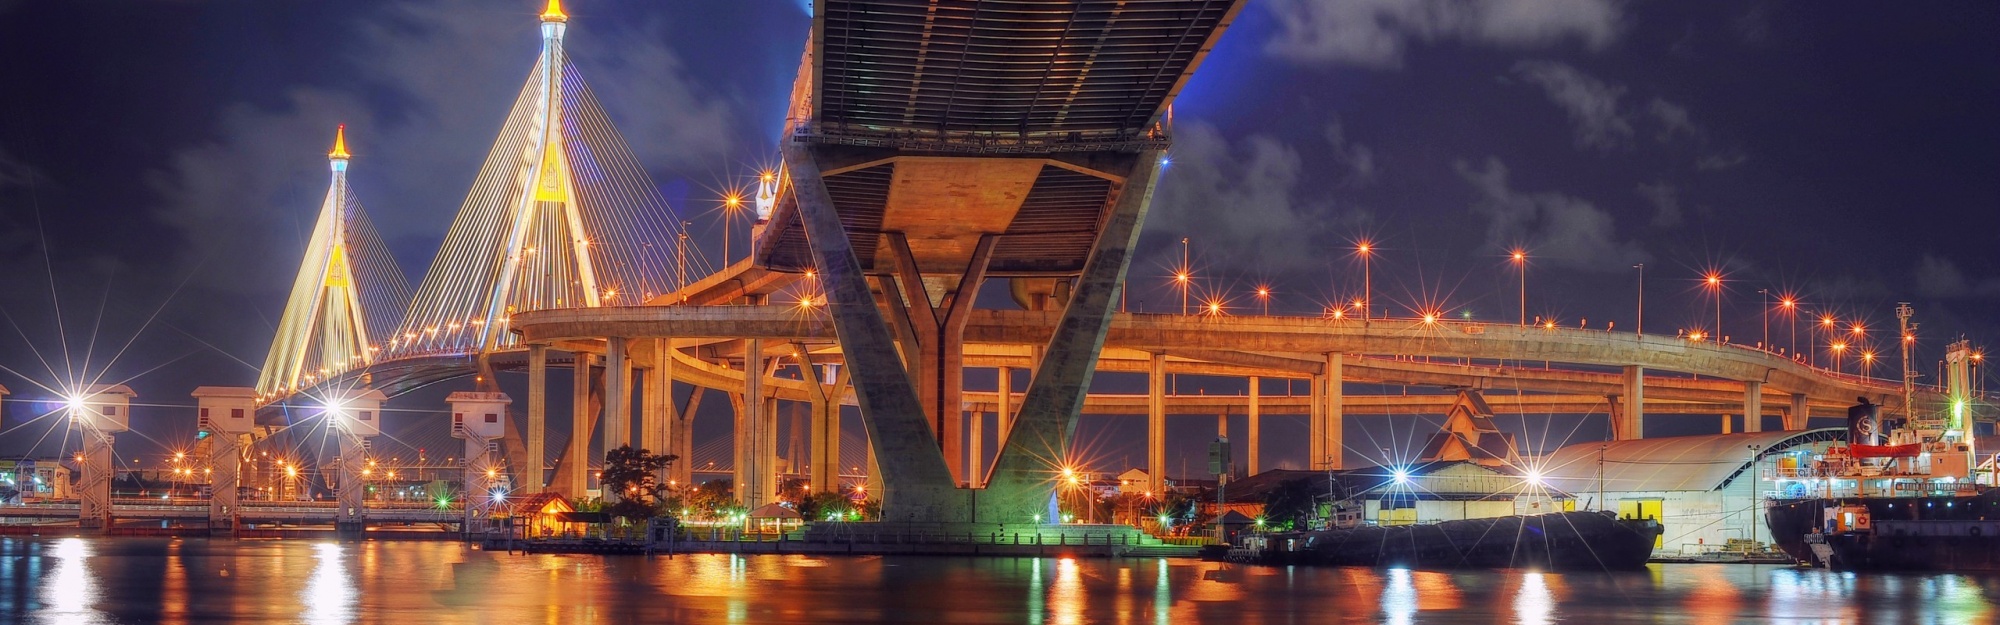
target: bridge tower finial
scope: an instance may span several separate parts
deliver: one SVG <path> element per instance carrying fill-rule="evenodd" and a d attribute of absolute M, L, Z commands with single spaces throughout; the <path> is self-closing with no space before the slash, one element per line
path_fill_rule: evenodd
<path fill-rule="evenodd" d="M 566 22 L 568 18 L 567 13 L 563 10 L 561 0 L 548 0 L 544 13 L 540 15 L 542 22 Z"/>
<path fill-rule="evenodd" d="M 335 143 L 328 155 L 329 159 L 334 162 L 334 168 L 337 170 L 344 170 L 344 164 L 351 156 L 346 147 L 344 136 L 344 123 L 337 126 Z"/>

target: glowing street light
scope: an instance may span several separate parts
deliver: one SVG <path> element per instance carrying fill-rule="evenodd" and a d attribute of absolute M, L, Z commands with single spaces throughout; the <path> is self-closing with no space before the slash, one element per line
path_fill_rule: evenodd
<path fill-rule="evenodd" d="M 1836 342 L 1829 346 L 1834 353 L 1834 369 L 1836 374 L 1840 373 L 1841 361 L 1841 357 L 1848 345 L 1844 342 Z"/>
<path fill-rule="evenodd" d="M 1794 297 L 1787 295 L 1780 298 L 1780 306 L 1788 320 L 1788 348 L 1790 353 L 1796 354 L 1796 336 L 1797 302 Z"/>
<path fill-rule="evenodd" d="M 1364 294 L 1361 300 L 1357 300 L 1357 306 L 1362 309 L 1364 321 L 1370 320 L 1372 316 L 1370 309 L 1372 305 L 1372 253 L 1373 247 L 1372 242 L 1367 239 L 1363 239 L 1356 244 L 1355 253 L 1361 257 L 1364 267 Z"/>
<path fill-rule="evenodd" d="M 725 230 L 723 264 L 726 268 L 730 263 L 730 245 L 732 236 L 734 215 L 743 207 L 743 198 L 740 192 L 730 191 L 722 197 L 723 218 Z"/>
<path fill-rule="evenodd" d="M 1861 355 L 1861 359 L 1863 371 L 1863 377 L 1868 378 L 1872 369 L 1872 364 L 1875 359 L 1875 353 L 1871 350 L 1867 351 L 1863 351 Z"/>
<path fill-rule="evenodd" d="M 1719 338 L 1721 330 L 1721 304 L 1723 276 L 1719 272 L 1711 271 L 1704 275 L 1704 284 L 1713 294 L 1715 309 L 1715 330 Z"/>
<path fill-rule="evenodd" d="M 1525 293 L 1526 279 L 1525 274 L 1526 266 L 1525 262 L 1526 258 L 1525 250 L 1517 248 L 1511 252 L 1511 260 L 1516 265 L 1519 272 L 1520 304 L 1520 326 L 1526 327 L 1525 302 Z"/>
<path fill-rule="evenodd" d="M 1269 309 L 1271 290 L 1268 285 L 1259 285 L 1256 290 L 1256 295 L 1259 299 L 1262 305 L 1262 313 L 1265 317 L 1269 315 Z"/>

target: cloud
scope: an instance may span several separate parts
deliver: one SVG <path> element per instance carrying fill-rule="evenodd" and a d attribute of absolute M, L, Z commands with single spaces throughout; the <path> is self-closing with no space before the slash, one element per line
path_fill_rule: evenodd
<path fill-rule="evenodd" d="M 1342 218 L 1329 202 L 1304 200 L 1297 189 L 1305 174 L 1299 150 L 1267 135 L 1252 136 L 1233 145 L 1211 124 L 1182 122 L 1177 127 L 1170 168 L 1164 171 L 1148 216 L 1148 233 L 1194 237 L 1204 249 L 1225 250 L 1241 255 L 1232 260 L 1244 261 L 1264 270 L 1318 268 L 1317 236 L 1332 230 L 1332 222 Z"/>
<path fill-rule="evenodd" d="M 1587 271 L 1622 271 L 1634 263 L 1645 262 L 1649 256 L 1636 242 L 1618 240 L 1614 221 L 1609 213 L 1580 198 L 1554 192 L 1524 193 L 1511 189 L 1508 169 L 1499 159 L 1488 157 L 1480 167 L 1460 161 L 1454 165 L 1458 173 L 1478 194 L 1471 211 L 1489 218 L 1486 244 L 1497 251 L 1524 243 L 1536 251 L 1536 256 L 1549 262 Z"/>
<path fill-rule="evenodd" d="M 1347 169 L 1343 184 L 1354 186 L 1366 185 L 1372 181 L 1377 171 L 1377 166 L 1372 149 L 1366 145 L 1351 141 L 1346 136 L 1342 122 L 1337 118 L 1328 124 L 1324 134 L 1331 148 L 1330 153 L 1336 161 Z"/>
<path fill-rule="evenodd" d="M 407 273 L 420 276 L 456 212 L 537 58 L 538 34 L 518 11 L 493 11 L 477 0 L 429 0 L 400 3 L 356 18 L 344 63 L 363 84 L 352 88 L 301 86 L 285 91 L 277 103 L 233 104 L 218 118 L 213 141 L 180 149 L 146 179 L 161 199 L 154 215 L 186 240 L 189 259 L 229 270 L 205 272 L 196 284 L 235 293 L 263 293 L 288 282 L 327 183 L 324 155 L 335 123 L 347 123 L 349 146 L 355 155 L 350 177 L 354 190 Z M 661 24 L 648 21 L 606 22 L 572 23 L 566 40 L 572 59 L 641 160 L 651 168 L 704 167 L 725 154 L 734 120 L 727 105 L 690 81 Z"/>
<path fill-rule="evenodd" d="M 1625 25 L 1622 0 L 1268 0 L 1261 4 L 1277 19 L 1279 29 L 1265 47 L 1269 54 L 1304 63 L 1352 65 L 1380 69 L 1399 68 L 1406 50 L 1413 43 L 1456 41 L 1501 47 L 1524 48 L 1573 41 L 1595 51 L 1616 41 Z"/>
<path fill-rule="evenodd" d="M 1619 109 L 1621 99 L 1626 90 L 1623 86 L 1614 86 L 1586 74 L 1568 64 L 1551 61 L 1521 61 L 1512 68 L 1517 76 L 1542 88 L 1549 99 L 1567 113 L 1574 126 L 1576 147 L 1604 151 L 1627 145 L 1634 133 L 1631 123 Z"/>
<path fill-rule="evenodd" d="M 1642 183 L 1637 186 L 1636 191 L 1639 195 L 1654 206 L 1656 210 L 1650 225 L 1656 228 L 1670 228 L 1678 226 L 1682 223 L 1684 214 L 1678 198 L 1678 191 L 1676 187 L 1663 181 L 1651 184 Z"/>
<path fill-rule="evenodd" d="M 0 189 L 26 185 L 38 176 L 37 170 L 27 163 L 15 157 L 5 147 L 0 147 Z"/>
<path fill-rule="evenodd" d="M 1929 298 L 1942 299 L 1987 298 L 2000 296 L 2000 278 L 1991 278 L 1974 281 L 1968 278 L 1955 262 L 1926 252 L 1914 271 L 1915 287 L 1919 294 Z"/>

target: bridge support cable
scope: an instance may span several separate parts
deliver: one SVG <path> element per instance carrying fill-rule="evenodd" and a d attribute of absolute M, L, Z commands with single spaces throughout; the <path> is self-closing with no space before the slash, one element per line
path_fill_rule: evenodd
<path fill-rule="evenodd" d="M 1163 150 L 1139 151 L 1099 232 L 1097 241 L 1076 281 L 1072 294 L 1052 335 L 990 476 L 987 491 L 978 499 L 980 520 L 1005 522 L 1033 517 L 1046 501 L 1053 488 L 1052 477 L 1067 458 L 1086 396 L 1154 189 Z"/>
<path fill-rule="evenodd" d="M 706 274 L 711 269 L 700 253 L 682 254 L 682 225 L 563 51 L 568 19 L 553 13 L 543 16 L 543 49 L 393 340 L 390 350 L 399 355 L 462 354 L 514 349 L 516 339 L 507 329 L 511 314 L 531 310 L 637 304 L 680 287 L 677 276 Z"/>

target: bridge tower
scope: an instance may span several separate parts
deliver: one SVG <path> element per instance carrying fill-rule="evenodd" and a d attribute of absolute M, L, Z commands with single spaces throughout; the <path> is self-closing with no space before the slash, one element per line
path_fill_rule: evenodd
<path fill-rule="evenodd" d="M 465 440 L 464 463 L 464 518 L 463 529 L 468 535 L 482 528 L 481 521 L 490 517 L 495 507 L 505 502 L 508 490 L 498 486 L 503 469 L 498 448 L 499 441 L 504 432 L 503 420 L 512 401 L 506 394 L 497 392 L 460 392 L 451 393 L 447 398 L 452 410 L 452 436 Z"/>
<path fill-rule="evenodd" d="M 83 436 L 83 445 L 79 465 L 82 472 L 79 481 L 79 525 L 85 529 L 105 529 L 110 527 L 113 519 L 111 500 L 111 483 L 117 470 L 112 456 L 115 434 L 129 430 L 130 403 L 135 393 L 124 385 L 99 385 L 88 385 L 78 393 L 66 399 L 66 410 L 72 424 Z"/>
<path fill-rule="evenodd" d="M 255 389 L 266 399 L 285 396 L 374 363 L 380 357 L 381 343 L 409 298 L 409 286 L 347 184 L 347 170 L 351 156 L 346 147 L 343 124 L 337 131 L 334 146 L 328 155 L 332 177 L 286 307 Z"/>
<path fill-rule="evenodd" d="M 481 392 L 497 391 L 492 361 L 495 354 L 526 350 L 530 380 L 526 435 L 504 433 L 516 483 L 530 492 L 541 490 L 546 400 L 541 376 L 550 360 L 549 345 L 522 345 L 508 327 L 513 314 L 544 309 L 636 305 L 680 287 L 688 274 L 706 275 L 707 263 L 697 254 L 682 254 L 683 226 L 566 55 L 565 44 L 571 20 L 559 0 L 549 0 L 540 18 L 541 49 L 534 66 L 447 235 L 385 351 L 393 358 L 429 356 L 470 357 L 478 366 Z M 603 402 L 619 409 L 622 403 L 585 400 L 585 396 L 603 398 L 605 380 L 591 374 L 594 354 L 578 353 L 567 358 L 581 386 L 571 440 L 578 442 L 559 456 L 554 488 L 572 496 L 582 472 L 593 431 Z"/>
<path fill-rule="evenodd" d="M 233 535 L 240 515 L 239 501 L 240 471 L 244 449 L 239 443 L 255 429 L 255 411 L 258 394 L 255 388 L 203 386 L 195 389 L 191 395 L 197 399 L 199 431 L 209 442 L 210 451 L 208 472 L 210 485 L 209 528 L 213 535 Z"/>
<path fill-rule="evenodd" d="M 335 487 L 337 504 L 335 520 L 336 529 L 341 535 L 360 536 L 365 530 L 366 457 L 368 449 L 368 439 L 380 435 L 380 406 L 387 398 L 381 391 L 369 389 L 338 389 L 322 395 L 326 432 L 337 441 L 339 455 L 336 460 L 338 483 Z"/>

